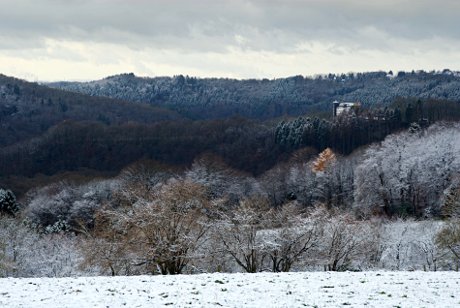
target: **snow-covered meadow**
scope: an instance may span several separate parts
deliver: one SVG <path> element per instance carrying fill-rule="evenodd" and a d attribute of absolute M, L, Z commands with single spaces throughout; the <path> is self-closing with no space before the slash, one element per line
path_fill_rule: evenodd
<path fill-rule="evenodd" d="M 171 276 L 91 277 L 65 278 L 8 278 L 0 279 L 0 307 L 162 307 L 166 306 L 173 307 L 340 307 L 344 306 L 363 307 L 460 307 L 460 296 L 459 292 L 460 273 L 456 272 L 298 272 L 294 273 L 220 274 L 181 275 Z"/>

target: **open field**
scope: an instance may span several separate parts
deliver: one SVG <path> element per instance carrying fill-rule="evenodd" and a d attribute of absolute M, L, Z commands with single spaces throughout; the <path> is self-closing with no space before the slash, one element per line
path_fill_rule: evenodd
<path fill-rule="evenodd" d="M 210 274 L 166 276 L 95 277 L 61 278 L 8 278 L 0 279 L 0 307 L 161 307 L 165 306 L 176 307 L 339 307 L 347 306 L 356 307 L 460 307 L 460 297 L 459 292 L 460 272 L 345 272 L 341 273 L 325 272 L 274 273 L 247 274 Z"/>

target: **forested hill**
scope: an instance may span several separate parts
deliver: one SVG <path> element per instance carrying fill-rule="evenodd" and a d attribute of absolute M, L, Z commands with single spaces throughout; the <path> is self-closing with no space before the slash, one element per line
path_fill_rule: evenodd
<path fill-rule="evenodd" d="M 332 74 L 314 78 L 299 76 L 271 80 L 265 79 L 258 80 L 254 79 L 244 80 L 208 78 L 203 79 L 184 76 L 147 78 L 126 74 L 108 77 L 102 80 L 83 83 L 73 82 L 61 82 L 48 84 L 52 87 L 84 93 L 93 96 L 104 96 L 136 102 L 144 102 L 159 106 L 171 108 L 192 119 L 211 119 L 228 117 L 238 115 L 251 118 L 264 119 L 286 115 L 296 116 L 308 113 L 329 112 L 333 101 L 358 101 L 367 106 L 386 106 L 398 98 L 426 98 L 460 101 L 460 73 L 445 70 L 441 72 L 426 72 L 422 71 L 407 73 L 378 72 L 338 75 Z"/>
<path fill-rule="evenodd" d="M 175 120 L 181 117 L 173 111 L 163 109 L 146 104 L 124 102 L 116 99 L 95 97 L 51 88 L 10 77 L 0 75 L 0 146 L 8 145 L 40 135 L 53 126 L 66 120 L 99 122 L 105 124 L 120 124 L 128 122 L 151 123 L 166 120 Z"/>
<path fill-rule="evenodd" d="M 458 121 L 460 117 L 460 103 L 452 98 L 457 91 L 445 91 L 450 100 L 422 99 L 434 90 L 460 85 L 457 74 L 445 72 L 441 74 L 421 73 L 391 77 L 379 73 L 311 79 L 300 77 L 276 80 L 255 80 L 199 79 L 182 77 L 145 79 L 129 75 L 122 75 L 91 83 L 75 84 L 86 88 L 111 89 L 124 100 L 107 97 L 99 97 L 53 88 L 0 75 L 0 187 L 10 188 L 18 195 L 39 184 L 24 185 L 26 179 L 43 175 L 52 177 L 66 172 L 96 174 L 115 173 L 129 165 L 145 159 L 180 168 L 187 168 L 202 155 L 212 155 L 239 172 L 245 172 L 258 176 L 288 160 L 299 151 L 305 151 L 304 159 L 329 147 L 338 154 L 348 155 L 358 148 L 384 139 L 387 135 L 410 127 L 416 130 L 440 121 Z M 379 83 L 388 88 L 378 91 L 382 93 L 406 89 L 415 96 L 431 81 L 438 80 L 438 85 L 414 98 L 389 100 L 386 108 L 362 108 L 353 115 L 327 119 L 307 112 L 293 119 L 248 119 L 249 116 L 269 117 L 289 111 L 293 114 L 312 108 L 321 108 L 331 115 L 331 99 L 338 98 L 337 89 L 361 83 L 363 87 L 341 97 L 378 88 Z M 156 91 L 154 83 L 163 84 L 169 99 L 155 105 L 128 101 L 130 95 L 146 96 Z M 295 96 L 298 101 L 311 99 L 306 92 L 316 93 L 321 104 L 293 104 L 289 99 Z M 274 92 L 275 85 L 286 85 L 284 92 Z M 232 117 L 241 113 L 244 117 Z M 231 116 L 223 119 L 213 118 Z M 393 89 L 388 84 L 395 84 Z M 206 97 L 207 103 L 201 102 Z"/>

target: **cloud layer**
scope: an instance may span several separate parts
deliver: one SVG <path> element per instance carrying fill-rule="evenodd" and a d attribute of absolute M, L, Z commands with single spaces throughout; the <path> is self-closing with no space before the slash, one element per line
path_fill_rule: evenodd
<path fill-rule="evenodd" d="M 258 77 L 278 77 L 297 74 L 310 75 L 320 73 L 358 71 L 382 69 L 460 69 L 460 29 L 458 22 L 460 15 L 460 2 L 456 0 L 389 0 L 385 1 L 359 0 L 266 0 L 203 0 L 195 1 L 159 0 L 155 1 L 139 0 L 17 0 L 13 1 L 0 1 L 0 65 L 2 72 L 30 79 L 52 80 L 73 79 L 94 79 L 110 74 L 131 71 L 141 75 L 162 75 L 185 74 L 203 76 L 220 76 L 241 78 Z"/>

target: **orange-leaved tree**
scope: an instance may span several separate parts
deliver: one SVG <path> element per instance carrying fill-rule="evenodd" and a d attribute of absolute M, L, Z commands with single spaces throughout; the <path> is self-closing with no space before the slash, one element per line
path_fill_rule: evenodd
<path fill-rule="evenodd" d="M 313 163 L 313 165 L 312 170 L 316 173 L 320 172 L 324 172 L 326 168 L 332 164 L 336 161 L 336 156 L 333 151 L 329 148 L 327 148 L 321 152 Z"/>

